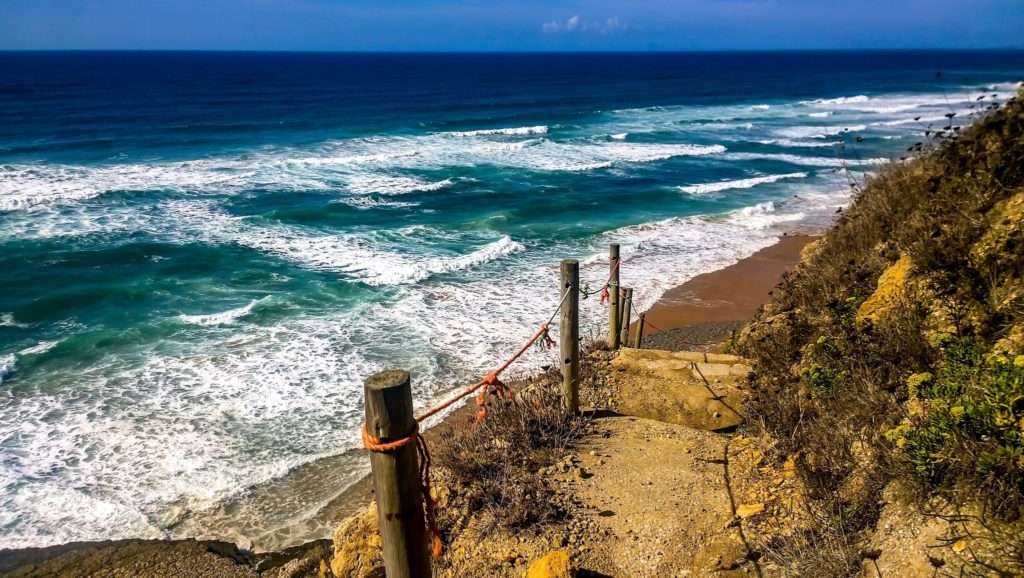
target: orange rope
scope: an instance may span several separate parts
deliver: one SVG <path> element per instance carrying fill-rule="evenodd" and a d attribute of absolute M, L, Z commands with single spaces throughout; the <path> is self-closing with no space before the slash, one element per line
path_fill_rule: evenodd
<path fill-rule="evenodd" d="M 420 460 L 420 483 L 425 505 L 427 523 L 434 540 L 433 555 L 436 559 L 442 552 L 442 544 L 434 512 L 435 505 L 430 486 L 430 456 L 425 440 L 419 431 L 419 423 L 456 403 L 479 389 L 476 402 L 479 407 L 476 422 L 483 419 L 487 416 L 486 399 L 489 388 L 493 387 L 499 399 L 505 400 L 512 399 L 513 391 L 498 379 L 498 375 L 518 359 L 543 336 L 549 342 L 549 324 L 545 322 L 517 353 L 507 360 L 503 365 L 476 384 L 468 387 L 458 394 L 426 411 L 416 419 L 416 427 L 407 437 L 385 442 L 370 435 L 364 423 L 361 429 L 362 440 L 365 448 L 371 451 L 380 452 L 393 451 L 404 446 L 415 438 Z"/>
<path fill-rule="evenodd" d="M 419 431 L 418 422 L 414 424 L 413 431 L 406 437 L 383 443 L 381 439 L 372 437 L 368 432 L 364 423 L 361 429 L 363 444 L 366 449 L 377 452 L 389 452 L 403 447 L 413 440 L 415 440 L 420 460 L 419 469 L 421 491 L 424 500 L 427 525 L 433 539 L 433 558 L 438 558 L 442 552 L 442 543 L 434 511 L 435 505 L 431 490 L 429 471 L 431 462 L 430 455 L 425 440 Z"/>
<path fill-rule="evenodd" d="M 609 277 L 603 287 L 600 299 L 600 303 L 602 304 L 606 303 L 610 296 L 609 289 L 612 279 L 621 262 L 621 257 L 616 259 L 614 264 L 612 264 Z"/>
<path fill-rule="evenodd" d="M 498 386 L 490 381 L 493 378 L 496 382 L 498 376 L 520 357 L 539 339 L 548 333 L 548 324 L 546 323 L 541 325 L 540 329 L 525 344 L 517 353 L 510 358 L 500 367 L 479 382 L 466 388 L 461 392 L 449 399 L 428 410 L 416 420 L 421 422 L 426 419 L 446 409 L 458 401 L 474 393 L 479 389 L 489 385 L 494 385 L 508 389 L 504 385 Z"/>

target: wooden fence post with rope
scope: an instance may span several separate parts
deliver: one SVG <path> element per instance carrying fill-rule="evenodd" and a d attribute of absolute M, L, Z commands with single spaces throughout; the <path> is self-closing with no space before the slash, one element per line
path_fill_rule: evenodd
<path fill-rule="evenodd" d="M 637 349 L 642 349 L 643 329 L 644 329 L 645 319 L 646 312 L 641 312 L 639 316 L 636 332 L 634 347 Z"/>
<path fill-rule="evenodd" d="M 622 318 L 621 325 L 622 330 L 621 343 L 624 347 L 629 347 L 629 329 L 631 322 L 632 306 L 633 288 L 624 288 L 623 293 Z"/>
<path fill-rule="evenodd" d="M 390 578 L 430 578 L 432 571 L 427 542 L 427 530 L 424 519 L 424 505 L 421 487 L 421 473 L 416 440 L 418 427 L 413 411 L 410 375 L 407 371 L 389 370 L 372 375 L 364 381 L 365 410 L 364 443 L 370 450 L 371 468 L 386 575 Z"/>
<path fill-rule="evenodd" d="M 559 334 L 563 381 L 562 386 L 563 404 L 567 411 L 577 413 L 579 409 L 579 305 L 579 262 L 575 260 L 563 260 L 560 265 L 561 281 L 561 306 L 560 329 Z"/>
<path fill-rule="evenodd" d="M 619 348 L 620 344 L 620 317 L 619 313 L 620 301 L 619 283 L 620 279 L 619 271 L 620 251 L 620 246 L 616 243 L 611 243 L 609 247 L 610 274 L 607 286 L 609 297 L 609 347 L 614 350 Z"/>

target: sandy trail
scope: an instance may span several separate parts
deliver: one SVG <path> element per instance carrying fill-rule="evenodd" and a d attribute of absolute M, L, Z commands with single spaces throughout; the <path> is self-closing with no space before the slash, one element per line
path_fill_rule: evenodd
<path fill-rule="evenodd" d="M 562 477 L 562 488 L 583 506 L 575 525 L 587 529 L 586 536 L 577 547 L 579 565 L 592 575 L 649 577 L 680 576 L 738 576 L 765 575 L 735 513 L 740 505 L 731 484 L 730 460 L 748 449 L 733 447 L 734 434 L 717 432 L 732 431 L 742 423 L 739 391 L 748 368 L 739 357 L 712 354 L 623 349 L 608 365 L 608 386 L 612 391 L 613 403 L 597 412 L 595 432 L 579 447 L 574 457 L 579 468 Z M 741 460 L 745 476 L 753 469 L 750 460 Z"/>

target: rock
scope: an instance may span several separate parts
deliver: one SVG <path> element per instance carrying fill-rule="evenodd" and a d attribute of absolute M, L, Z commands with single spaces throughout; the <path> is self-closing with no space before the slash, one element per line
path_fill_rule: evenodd
<path fill-rule="evenodd" d="M 796 477 L 796 469 L 795 456 L 789 456 L 783 465 L 783 477 L 788 479 Z"/>
<path fill-rule="evenodd" d="M 307 578 L 315 576 L 327 576 L 329 572 L 327 562 L 331 559 L 332 549 L 332 542 L 328 539 L 301 545 L 278 552 L 260 555 L 255 565 L 262 578 Z"/>
<path fill-rule="evenodd" d="M 896 262 L 882 273 L 877 282 L 877 287 L 874 293 L 860 306 L 855 317 L 856 324 L 860 325 L 866 322 L 874 322 L 887 314 L 902 302 L 912 288 L 908 284 L 912 269 L 912 263 L 909 255 L 903 253 Z"/>
<path fill-rule="evenodd" d="M 736 509 L 736 515 L 742 518 L 747 518 L 758 514 L 764 511 L 765 507 L 764 503 L 757 503 L 753 504 L 741 504 Z"/>
<path fill-rule="evenodd" d="M 708 363 L 700 362 L 695 364 L 695 366 L 692 372 L 695 379 L 701 379 L 722 376 L 730 376 L 731 366 L 726 364 Z"/>
<path fill-rule="evenodd" d="M 361 578 L 378 577 L 384 575 L 381 540 L 378 531 L 377 510 L 374 502 L 361 513 L 354 515 L 340 525 L 333 535 L 334 555 L 329 566 L 336 578 Z"/>
<path fill-rule="evenodd" d="M 492 551 L 491 557 L 498 562 L 510 564 L 514 562 L 519 556 L 517 552 L 511 548 L 507 548 L 493 552 Z"/>
<path fill-rule="evenodd" d="M 531 565 L 526 575 L 526 578 L 575 578 L 577 574 L 575 566 L 573 565 L 568 552 L 564 550 L 558 550 L 549 553 L 536 561 Z"/>
<path fill-rule="evenodd" d="M 261 574 L 252 566 L 253 556 L 238 550 L 234 544 L 216 541 L 198 541 L 190 539 L 173 541 L 147 540 L 127 540 L 74 543 L 51 547 L 4 551 L 0 558 L 0 575 L 7 577 L 17 576 L 22 578 L 65 577 L 141 578 L 171 577 L 178 578 L 258 578 Z"/>

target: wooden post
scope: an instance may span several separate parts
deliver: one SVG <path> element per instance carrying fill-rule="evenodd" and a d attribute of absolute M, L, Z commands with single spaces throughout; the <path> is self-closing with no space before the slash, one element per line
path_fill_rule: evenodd
<path fill-rule="evenodd" d="M 629 343 L 629 330 L 631 319 L 631 313 L 633 290 L 632 288 L 625 288 L 622 309 L 622 321 L 621 325 L 622 329 L 622 334 L 621 341 L 622 345 L 628 347 Z"/>
<path fill-rule="evenodd" d="M 579 409 L 579 318 L 578 314 L 579 302 L 579 262 L 575 260 L 563 260 L 560 265 L 561 279 L 561 293 L 559 297 L 562 301 L 559 333 L 561 358 L 563 363 L 562 370 L 563 380 L 562 384 L 563 400 L 563 405 L 568 412 L 577 413 Z M 566 291 L 570 292 L 568 297 L 563 297 Z"/>
<path fill-rule="evenodd" d="M 420 484 L 417 448 L 414 440 L 398 448 L 387 452 L 370 451 L 371 468 L 386 575 L 390 578 L 430 578 L 432 571 L 427 544 L 427 537 Z M 364 383 L 365 409 L 365 422 L 368 434 L 385 442 L 395 441 L 413 435 L 416 425 L 413 410 L 410 377 L 407 371 L 389 370 L 371 375 Z"/>
<path fill-rule="evenodd" d="M 619 303 L 620 299 L 619 291 L 620 271 L 619 261 L 620 259 L 620 246 L 616 243 L 611 243 L 609 247 L 610 275 L 608 284 L 609 296 L 609 347 L 614 350 L 619 348 L 620 344 Z"/>
<path fill-rule="evenodd" d="M 638 323 L 635 340 L 635 348 L 642 349 L 643 330 L 644 330 L 646 312 L 642 312 L 639 316 Z"/>

